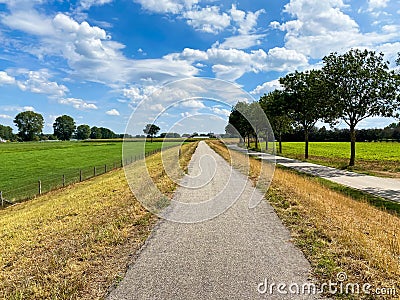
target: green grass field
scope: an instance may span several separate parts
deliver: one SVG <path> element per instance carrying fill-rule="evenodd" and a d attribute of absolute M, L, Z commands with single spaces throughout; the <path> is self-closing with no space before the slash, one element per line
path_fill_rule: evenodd
<path fill-rule="evenodd" d="M 352 170 L 370 174 L 396 177 L 400 174 L 395 174 L 400 172 L 400 143 L 394 142 L 356 142 L 356 166 L 351 168 Z M 310 142 L 309 147 L 309 161 L 326 165 L 339 168 L 347 168 L 350 156 L 350 143 L 344 142 Z M 282 155 L 285 156 L 298 159 L 304 159 L 304 142 L 284 142 L 282 146 Z"/>
<path fill-rule="evenodd" d="M 45 192 L 63 185 L 63 175 L 65 175 L 66 184 L 79 181 L 80 175 L 80 170 L 82 170 L 83 179 L 88 178 L 94 175 L 94 167 L 96 167 L 96 174 L 104 173 L 106 164 L 108 170 L 121 166 L 122 152 L 122 147 L 123 143 L 120 141 L 109 141 L 99 142 L 43 142 L 21 143 L 10 143 L 0 144 L 0 156 L 1 160 L 0 169 L 0 189 L 3 193 L 3 198 L 11 200 L 19 200 L 36 194 L 38 190 L 38 181 L 42 180 L 42 191 Z M 129 153 L 125 158 L 134 159 L 143 153 L 144 142 L 128 142 L 124 150 Z M 152 143 L 146 143 L 146 152 L 160 149 L 162 145 L 161 141 Z M 181 144 L 175 140 L 174 142 L 166 142 L 163 147 Z"/>
<path fill-rule="evenodd" d="M 308 161 L 341 169 L 348 169 L 356 172 L 387 177 L 400 177 L 400 143 L 396 142 L 356 142 L 356 164 L 353 168 L 348 166 L 350 155 L 350 142 L 309 142 L 309 157 Z M 302 160 L 304 160 L 304 142 L 282 142 L 282 156 Z M 265 151 L 265 142 L 260 143 L 262 151 Z M 269 142 L 269 149 L 272 149 L 273 143 Z M 255 143 L 251 143 L 251 147 L 255 147 Z M 278 143 L 276 143 L 276 152 L 278 149 Z"/>

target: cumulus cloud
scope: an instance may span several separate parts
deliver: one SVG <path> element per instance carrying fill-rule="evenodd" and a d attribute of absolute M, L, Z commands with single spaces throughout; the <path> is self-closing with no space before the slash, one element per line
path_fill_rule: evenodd
<path fill-rule="evenodd" d="M 0 114 L 0 118 L 5 119 L 13 119 L 13 117 L 5 114 Z"/>
<path fill-rule="evenodd" d="M 120 116 L 120 115 L 119 111 L 115 109 L 112 109 L 108 111 L 107 110 L 106 114 L 112 116 Z"/>
<path fill-rule="evenodd" d="M 151 12 L 158 13 L 170 13 L 177 14 L 181 12 L 185 9 L 191 8 L 191 7 L 199 2 L 198 0 L 134 0 L 134 2 L 139 4 L 143 7 L 142 8 Z"/>
<path fill-rule="evenodd" d="M 8 73 L 4 71 L 0 71 L 0 85 L 5 84 L 9 84 L 7 85 L 14 84 L 16 82 L 15 78 L 7 74 Z"/>
<path fill-rule="evenodd" d="M 259 10 L 255 12 L 250 12 L 252 11 L 247 12 L 237 9 L 236 5 L 233 4 L 229 12 L 231 16 L 233 21 L 237 23 L 238 27 L 238 32 L 241 34 L 245 35 L 250 33 L 254 30 L 256 25 L 257 25 L 257 20 L 260 15 L 260 14 L 265 13 L 264 9 Z"/>
<path fill-rule="evenodd" d="M 89 9 L 93 6 L 99 6 L 107 4 L 113 2 L 113 0 L 81 0 L 79 3 L 80 10 L 81 9 L 87 10 Z"/>
<path fill-rule="evenodd" d="M 381 32 L 377 32 L 361 33 L 356 21 L 343 11 L 347 7 L 342 0 L 331 0 L 327 1 L 309 0 L 291 0 L 285 7 L 284 11 L 295 19 L 281 23 L 275 21 L 270 24 L 271 28 L 279 29 L 286 32 L 285 37 L 285 48 L 291 50 L 301 53 L 308 57 L 315 59 L 319 59 L 331 52 L 344 52 L 352 48 L 376 48 L 379 44 L 396 41 L 400 38 L 400 32 L 386 31 L 382 28 Z M 384 1 L 377 1 L 374 5 L 382 6 Z"/>
<path fill-rule="evenodd" d="M 274 79 L 276 80 L 269 81 L 257 86 L 254 90 L 250 91 L 250 94 L 255 95 L 259 95 L 261 94 L 270 92 L 278 89 L 279 90 L 283 89 L 283 88 L 279 82 L 279 79 Z"/>
<path fill-rule="evenodd" d="M 93 110 L 98 109 L 98 108 L 95 104 L 91 103 L 88 103 L 81 99 L 75 98 L 60 98 L 62 99 L 58 99 L 58 101 L 60 104 L 69 105 L 75 108 L 75 109 L 82 110 L 92 109 Z"/>
<path fill-rule="evenodd" d="M 230 25 L 230 18 L 228 14 L 220 12 L 220 8 L 217 6 L 211 6 L 203 8 L 198 8 L 194 10 L 187 11 L 183 13 L 183 17 L 187 19 L 187 23 L 195 29 L 201 31 L 216 34 L 220 32 Z"/>
<path fill-rule="evenodd" d="M 17 82 L 18 87 L 23 91 L 29 91 L 35 93 L 61 97 L 65 96 L 65 93 L 69 91 L 66 86 L 50 80 L 51 76 L 46 69 L 44 69 L 37 71 L 29 71 L 24 75 L 28 78 L 26 80 Z"/>
<path fill-rule="evenodd" d="M 181 102 L 181 104 L 183 107 L 190 108 L 200 109 L 205 108 L 205 106 L 203 102 L 198 100 L 194 100 L 193 99 L 189 100 Z"/>

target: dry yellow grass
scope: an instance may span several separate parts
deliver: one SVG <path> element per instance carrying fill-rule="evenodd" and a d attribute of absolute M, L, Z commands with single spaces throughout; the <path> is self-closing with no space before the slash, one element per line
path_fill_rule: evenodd
<path fill-rule="evenodd" d="M 123 170 L 117 170 L 91 180 L 49 193 L 38 198 L 0 211 L 0 298 L 5 299 L 102 299 L 110 285 L 123 275 L 130 257 L 146 239 L 157 219 L 143 208 L 133 196 L 127 184 Z M 157 154 L 147 158 L 151 174 L 168 195 L 176 187 L 159 166 L 161 156 Z M 182 146 L 183 155 L 181 161 L 182 166 L 186 166 L 197 145 L 191 144 Z M 171 149 L 165 153 L 177 150 Z"/>
<path fill-rule="evenodd" d="M 314 179 L 299 175 L 293 172 L 277 168 L 267 197 L 283 221 L 291 231 L 294 241 L 303 251 L 312 264 L 314 273 L 321 283 L 330 280 L 336 280 L 335 275 L 340 271 L 346 272 L 348 276 L 348 281 L 361 284 L 368 283 L 375 287 L 396 288 L 398 299 L 400 291 L 400 218 L 371 206 L 367 203 L 358 201 L 323 186 Z M 209 144 L 229 161 L 231 159 L 237 163 L 247 164 L 247 158 L 242 154 L 233 152 L 229 153 L 222 145 L 214 142 Z M 250 158 L 250 172 L 254 178 L 258 175 L 261 162 Z M 373 299 L 377 296 L 357 295 L 357 299 L 363 297 Z M 392 295 L 387 299 L 394 299 Z"/>

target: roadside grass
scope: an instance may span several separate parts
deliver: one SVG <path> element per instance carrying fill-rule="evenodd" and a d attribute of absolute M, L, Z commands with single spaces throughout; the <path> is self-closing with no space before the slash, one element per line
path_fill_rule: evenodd
<path fill-rule="evenodd" d="M 280 168 L 276 168 L 271 188 L 266 193 L 266 197 L 284 223 L 291 232 L 293 241 L 303 252 L 312 265 L 313 273 L 320 285 L 329 281 L 337 282 L 336 274 L 341 271 L 348 275 L 347 282 L 360 284 L 369 283 L 373 288 L 384 287 L 397 289 L 396 298 L 400 290 L 400 218 L 385 211 L 372 206 L 360 197 L 356 197 L 357 201 L 350 196 L 331 189 L 315 179 L 297 174 Z M 209 142 L 210 146 L 229 161 L 245 164 L 249 161 L 247 156 L 241 153 L 227 150 L 220 142 Z M 359 295 L 339 294 L 327 296 L 343 299 L 376 299 L 376 295 Z M 263 162 L 250 157 L 250 170 L 256 175 Z M 393 300 L 394 296 L 385 296 Z M 386 297 L 380 296 L 380 300 Z"/>
<path fill-rule="evenodd" d="M 350 154 L 350 143 L 346 142 L 309 142 L 309 158 L 307 161 L 340 169 L 345 169 L 361 173 L 386 177 L 396 177 L 400 178 L 400 143 L 396 142 L 356 142 L 356 164 L 353 168 L 348 166 Z M 304 160 L 304 142 L 283 142 L 282 149 L 283 153 L 278 155 L 300 160 Z M 261 143 L 262 151 L 265 149 L 265 143 Z"/>
<path fill-rule="evenodd" d="M 125 177 L 124 171 L 120 169 L 78 184 L 72 185 L 29 201 L 12 206 L 0 211 L 0 299 L 102 299 L 111 285 L 121 280 L 125 273 L 127 264 L 131 261 L 133 256 L 147 238 L 158 219 L 144 209 L 131 193 Z M 146 158 L 150 173 L 168 198 L 176 185 L 168 177 L 160 164 L 161 154 L 157 153 Z M 191 143 L 182 146 L 181 166 L 186 167 L 197 144 Z M 177 148 L 172 148 L 163 152 L 163 159 L 168 161 Z M 139 170 L 136 177 L 141 178 Z"/>
<path fill-rule="evenodd" d="M 65 180 L 67 185 L 71 183 L 79 181 L 80 173 L 82 169 L 84 179 L 94 176 L 94 167 L 97 167 L 97 174 L 103 173 L 106 165 L 108 170 L 121 166 L 122 154 L 122 142 L 98 141 L 83 142 L 42 142 L 10 143 L 0 144 L 0 155 L 1 159 L 0 170 L 0 189 L 3 193 L 3 197 L 14 202 L 23 199 L 31 197 L 38 193 L 38 180 L 42 180 L 42 191 L 47 191 L 63 186 L 63 175 L 65 175 Z M 159 142 L 150 143 L 138 142 L 130 142 L 126 144 L 126 148 L 132 157 L 138 156 L 144 151 L 149 152 L 160 149 L 163 143 Z M 165 142 L 163 147 L 181 144 L 176 142 Z"/>

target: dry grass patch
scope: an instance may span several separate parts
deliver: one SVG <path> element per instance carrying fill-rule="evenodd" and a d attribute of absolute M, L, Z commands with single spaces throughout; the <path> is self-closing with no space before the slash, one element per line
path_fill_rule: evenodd
<path fill-rule="evenodd" d="M 277 168 L 274 177 L 271 187 L 266 195 L 269 201 L 285 224 L 291 231 L 294 242 L 300 247 L 313 266 L 313 271 L 320 283 L 330 280 L 336 281 L 336 274 L 340 271 L 346 272 L 349 277 L 348 281 L 361 284 L 369 282 L 373 287 L 397 288 L 397 298 L 400 291 L 400 218 L 374 207 L 363 201 L 357 201 L 322 185 L 315 179 L 299 175 L 293 172 Z M 228 151 L 221 145 L 210 143 L 213 148 L 222 154 L 224 158 L 230 157 Z M 251 169 L 255 175 L 261 162 L 250 157 Z M 247 157 L 240 153 L 235 153 L 236 164 L 241 160 L 243 164 L 247 164 Z M 375 299 L 377 296 L 358 295 L 354 298 L 366 298 Z M 389 300 L 394 298 L 390 295 Z"/>
<path fill-rule="evenodd" d="M 0 298 L 5 299 L 102 299 L 111 285 L 122 277 L 130 258 L 147 238 L 157 219 L 143 208 L 141 204 L 134 198 L 127 184 L 123 170 L 117 170 L 91 180 L 49 193 L 31 201 L 16 205 L 0 211 Z M 162 168 L 153 166 L 159 163 L 160 156 L 155 155 L 147 158 L 151 174 L 158 182 L 169 182 Z M 186 166 L 196 146 L 192 144 L 182 145 L 182 165 Z M 160 185 L 167 194 L 171 194 L 175 184 L 170 183 Z"/>

